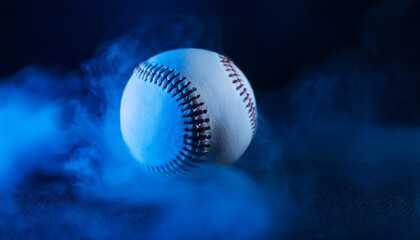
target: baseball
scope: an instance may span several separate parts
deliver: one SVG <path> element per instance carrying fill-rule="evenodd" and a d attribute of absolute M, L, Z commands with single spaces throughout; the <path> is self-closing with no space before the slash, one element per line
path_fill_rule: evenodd
<path fill-rule="evenodd" d="M 126 86 L 122 97 L 120 113 L 120 120 L 122 135 L 125 142 L 134 158 L 143 164 L 146 169 L 165 175 L 178 175 L 208 165 L 226 165 L 231 164 L 238 160 L 249 145 L 257 127 L 257 114 L 255 97 L 251 86 L 242 71 L 228 58 L 220 54 L 208 50 L 187 48 L 168 51 L 154 56 L 139 65 L 134 71 Z"/>

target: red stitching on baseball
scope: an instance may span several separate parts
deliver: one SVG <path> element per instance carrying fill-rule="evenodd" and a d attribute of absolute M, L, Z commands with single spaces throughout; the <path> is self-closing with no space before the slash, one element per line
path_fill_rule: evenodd
<path fill-rule="evenodd" d="M 185 128 L 185 131 L 188 132 L 201 132 L 212 129 L 208 126 L 207 127 L 191 128 Z"/>
<path fill-rule="evenodd" d="M 211 137 L 211 135 L 201 135 L 196 137 L 187 135 L 184 135 L 184 138 L 189 140 L 196 141 L 204 140 L 212 138 Z"/>
<path fill-rule="evenodd" d="M 179 89 L 176 89 L 176 91 L 172 96 L 173 98 L 183 91 L 183 90 L 189 86 L 191 82 L 188 82 L 188 83 L 184 85 L 184 86 Z M 181 93 L 181 99 L 183 95 Z"/>
<path fill-rule="evenodd" d="M 163 68 L 163 69 L 157 76 L 154 82 L 156 84 L 158 83 L 156 82 L 160 79 L 164 79 L 162 78 L 161 77 L 162 73 L 167 72 L 167 70 L 170 68 L 167 67 L 165 68 Z"/>
<path fill-rule="evenodd" d="M 190 105 L 187 107 L 182 109 L 182 111 L 191 110 L 195 109 L 203 105 L 205 103 L 198 103 L 196 104 Z M 192 101 L 189 103 L 193 103 Z"/>
<path fill-rule="evenodd" d="M 240 84 L 236 86 L 236 90 L 241 90 L 240 94 L 238 95 L 242 96 L 246 94 L 244 98 L 243 97 L 243 102 L 247 102 L 249 103 L 245 106 L 248 110 L 250 120 L 251 124 L 252 135 L 254 135 L 256 131 L 257 125 L 257 114 L 254 102 L 253 103 L 252 99 L 244 86 L 243 81 L 239 73 L 234 66 L 231 60 L 227 57 L 220 54 L 219 55 L 219 56 L 221 60 L 219 61 L 224 64 L 222 65 L 225 67 L 225 71 L 230 72 L 228 76 L 231 78 L 233 78 L 232 83 L 236 84 Z"/>
<path fill-rule="evenodd" d="M 188 104 L 192 102 L 193 102 L 201 96 L 199 95 L 196 96 L 191 98 L 191 99 L 188 98 L 185 100 L 186 101 L 179 104 L 180 107 L 186 104 Z"/>
<path fill-rule="evenodd" d="M 143 164 L 145 168 L 166 175 L 176 175 L 181 171 L 189 171 L 189 168 L 194 168 L 199 167 L 192 163 L 200 163 L 205 161 L 201 158 L 208 154 L 208 149 L 210 145 L 208 141 L 211 137 L 210 130 L 210 126 L 202 124 L 208 124 L 210 120 L 206 117 L 207 110 L 202 108 L 204 103 L 198 101 L 201 96 L 195 94 L 197 89 L 190 86 L 191 82 L 187 82 L 185 77 L 180 75 L 180 73 L 174 73 L 174 70 L 166 66 L 153 63 L 141 63 L 135 70 L 135 74 L 139 79 L 153 83 L 165 90 L 168 88 L 167 93 L 178 102 L 184 100 L 178 105 L 183 113 L 184 112 L 183 116 L 185 125 L 184 146 L 177 156 L 171 161 L 165 164 L 157 166 L 151 166 Z M 172 95 L 173 90 L 175 90 Z"/>
<path fill-rule="evenodd" d="M 162 89 L 165 90 L 167 87 L 172 81 L 174 79 L 180 75 L 180 73 L 177 73 L 175 74 L 171 77 L 169 78 L 165 84 Z"/>
<path fill-rule="evenodd" d="M 207 113 L 207 110 L 203 109 L 205 110 L 200 110 L 202 109 L 198 110 L 194 112 L 187 114 L 182 115 L 185 117 L 183 118 L 190 117 L 196 117 L 202 114 L 203 114 Z"/>
<path fill-rule="evenodd" d="M 176 169 L 183 169 L 181 170 L 186 171 L 190 172 L 190 170 L 183 164 L 178 163 L 179 160 L 175 161 L 173 161 L 169 163 L 169 164 L 175 168 Z M 173 163 L 176 164 L 176 168 L 173 164 Z"/>
<path fill-rule="evenodd" d="M 185 153 L 181 151 L 180 154 L 186 159 L 187 159 L 192 162 L 196 163 L 200 163 L 204 161 L 205 160 L 198 159 L 190 156 L 191 152 L 188 151 L 187 148 L 184 147 L 183 150 L 188 153 Z M 195 154 L 198 156 L 200 155 Z"/>
<path fill-rule="evenodd" d="M 184 141 L 184 144 L 190 146 L 194 147 L 195 148 L 205 148 L 203 149 L 210 147 L 210 144 L 196 144 Z"/>
<path fill-rule="evenodd" d="M 164 80 L 165 79 L 169 76 L 168 75 L 174 72 L 174 70 L 169 70 L 171 71 L 167 71 L 167 73 L 161 78 L 161 82 L 157 85 L 160 86 L 161 86 Z"/>
<path fill-rule="evenodd" d="M 185 80 L 186 79 L 185 77 L 181 77 L 179 80 L 174 83 L 173 82 L 171 86 L 168 90 L 167 93 L 170 93 L 172 90 L 177 88 L 179 84 Z"/>
<path fill-rule="evenodd" d="M 176 156 L 177 160 L 182 163 L 180 164 L 186 166 L 193 168 L 197 168 L 198 166 L 195 165 L 190 163 L 190 162 L 183 160 L 178 156 Z M 182 155 L 182 152 L 179 153 Z"/>

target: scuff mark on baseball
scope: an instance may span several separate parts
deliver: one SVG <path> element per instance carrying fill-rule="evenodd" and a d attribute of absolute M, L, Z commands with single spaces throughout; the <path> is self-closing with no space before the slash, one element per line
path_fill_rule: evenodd
<path fill-rule="evenodd" d="M 125 88 L 122 98 L 120 115 L 122 136 L 132 155 L 148 169 L 166 175 L 177 175 L 193 171 L 206 165 L 227 165 L 236 162 L 241 156 L 249 145 L 257 127 L 257 114 L 255 98 L 252 88 L 244 74 L 229 58 L 208 50 L 188 48 L 173 50 L 161 53 L 140 64 L 134 71 Z"/>

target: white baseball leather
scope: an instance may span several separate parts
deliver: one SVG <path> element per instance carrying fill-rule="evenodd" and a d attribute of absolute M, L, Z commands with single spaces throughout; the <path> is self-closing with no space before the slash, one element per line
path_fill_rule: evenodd
<path fill-rule="evenodd" d="M 252 88 L 245 76 L 228 58 L 217 53 L 201 49 L 178 49 L 161 53 L 152 57 L 138 66 L 129 80 L 123 94 L 121 105 L 121 129 L 123 137 L 132 155 L 148 169 L 167 175 L 179 174 L 185 171 L 189 171 L 209 163 L 230 164 L 238 160 L 248 146 L 256 129 L 256 103 Z"/>

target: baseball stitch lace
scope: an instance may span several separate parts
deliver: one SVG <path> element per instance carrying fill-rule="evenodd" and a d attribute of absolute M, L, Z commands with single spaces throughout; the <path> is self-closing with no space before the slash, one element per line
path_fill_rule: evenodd
<path fill-rule="evenodd" d="M 239 73 L 233 65 L 231 60 L 227 57 L 219 54 L 219 56 L 221 60 L 220 61 L 223 65 L 224 66 L 226 71 L 229 72 L 229 77 L 233 79 L 231 82 L 235 84 L 237 92 L 238 91 L 240 91 L 239 96 L 243 97 L 243 101 L 246 105 L 246 109 L 248 109 L 249 117 L 251 125 L 252 135 L 254 135 L 256 131 L 257 127 L 257 113 L 255 103 L 248 92 L 244 85 L 244 82 L 239 74 Z"/>
<path fill-rule="evenodd" d="M 187 81 L 186 77 L 168 67 L 154 63 L 145 63 L 143 62 L 134 70 L 137 77 L 145 82 L 151 83 L 162 89 L 162 91 L 174 98 L 183 114 L 185 127 L 184 142 L 184 146 L 176 156 L 168 163 L 161 165 L 154 166 L 143 164 L 145 168 L 166 175 L 176 175 L 183 171 L 190 171 L 191 168 L 197 168 L 199 163 L 204 162 L 203 157 L 207 155 L 210 144 L 209 142 L 211 137 L 209 122 L 210 121 L 206 114 L 207 110 L 202 107 L 204 103 L 200 101 L 200 95 L 196 93 L 197 89 L 191 86 L 191 82 Z"/>

